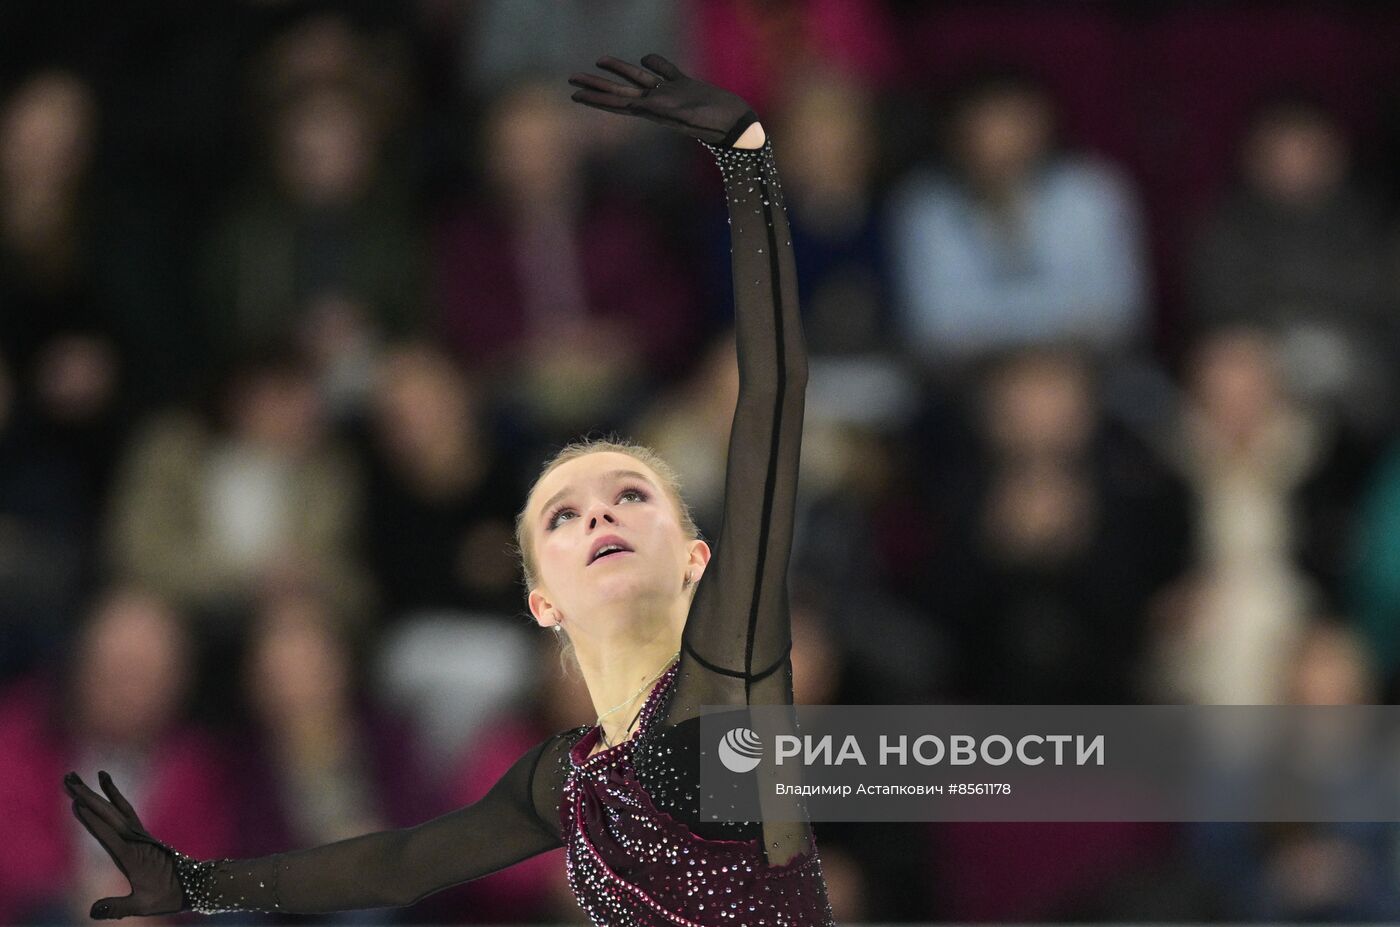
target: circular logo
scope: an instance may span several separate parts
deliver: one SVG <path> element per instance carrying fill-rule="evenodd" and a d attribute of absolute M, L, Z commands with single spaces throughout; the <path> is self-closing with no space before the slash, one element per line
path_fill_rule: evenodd
<path fill-rule="evenodd" d="M 731 729 L 720 741 L 718 753 L 723 765 L 732 772 L 745 773 L 753 770 L 762 759 L 762 747 L 761 740 L 755 732 L 745 727 Z"/>

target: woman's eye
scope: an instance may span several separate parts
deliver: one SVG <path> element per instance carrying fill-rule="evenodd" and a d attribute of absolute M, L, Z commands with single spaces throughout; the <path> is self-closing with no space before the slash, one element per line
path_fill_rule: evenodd
<path fill-rule="evenodd" d="M 643 491 L 635 489 L 626 489 L 618 496 L 619 500 L 623 499 L 629 496 L 634 496 L 640 501 L 646 501 L 648 497 Z M 567 508 L 562 508 L 554 513 L 549 519 L 548 526 L 552 529 L 557 526 L 561 517 L 566 514 L 572 514 L 572 510 Z"/>

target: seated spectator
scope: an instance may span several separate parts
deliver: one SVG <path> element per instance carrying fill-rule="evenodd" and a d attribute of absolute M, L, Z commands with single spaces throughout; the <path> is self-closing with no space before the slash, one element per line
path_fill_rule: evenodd
<path fill-rule="evenodd" d="M 207 732 L 186 723 L 187 693 L 192 674 L 191 649 L 183 618 L 157 597 L 133 586 L 105 590 L 77 629 L 65 659 L 18 680 L 0 693 L 0 778 L 6 797 L 6 840 L 0 842 L 0 921 L 7 923 L 75 923 L 87 919 L 91 898 L 128 893 L 126 880 L 71 813 L 71 802 L 57 786 L 71 769 L 90 780 L 105 769 L 140 810 L 143 822 L 155 833 L 201 859 L 229 855 L 233 849 L 233 826 L 239 807 L 229 802 L 217 744 Z"/>
<path fill-rule="evenodd" d="M 1072 339 L 1087 347 L 1112 353 L 1139 345 L 1148 331 L 1143 235 L 1136 194 L 1126 176 L 1108 163 L 1053 148 L 1055 110 L 1046 90 L 1028 77 L 1008 72 L 975 78 L 958 96 L 949 117 L 947 169 L 916 171 L 893 196 L 891 226 L 897 305 L 910 352 L 935 366 L 964 359 L 990 349 Z"/>
<path fill-rule="evenodd" d="M 795 254 L 805 339 L 812 355 L 869 352 L 893 347 L 888 317 L 887 264 L 883 231 L 873 187 L 878 143 L 874 97 L 854 83 L 830 74 L 799 80 L 778 111 L 773 133 L 783 144 L 784 192 Z"/>
<path fill-rule="evenodd" d="M 267 113 L 263 158 L 213 229 L 203 257 L 201 299 L 207 313 L 213 349 L 226 357 L 270 339 L 295 339 L 316 362 L 317 380 L 331 413 L 337 417 L 358 411 L 368 390 L 373 360 L 382 340 L 415 331 L 421 322 L 423 250 L 408 192 L 394 170 L 386 131 L 400 101 L 385 97 L 394 76 L 375 69 L 370 43 L 334 17 L 302 24 L 277 40 L 263 59 L 261 110 Z M 339 65 L 318 70 L 311 66 L 328 60 Z"/>
<path fill-rule="evenodd" d="M 0 105 L 0 361 L 9 369 L 14 403 L 40 436 L 82 470 L 81 503 L 95 513 L 119 450 L 122 433 L 122 362 L 119 330 L 108 302 L 110 280 L 103 275 L 104 232 L 93 200 L 91 170 L 98 112 L 94 91 L 81 76 L 66 70 L 44 70 L 27 77 Z"/>
<path fill-rule="evenodd" d="M 1178 584 L 1176 595 L 1159 600 L 1155 695 L 1160 701 L 1211 704 L 1273 704 L 1282 699 L 1285 671 L 1309 613 L 1319 605 L 1320 588 L 1298 567 L 1297 552 L 1305 527 L 1296 504 L 1300 489 L 1326 465 L 1331 437 L 1325 421 L 1287 392 L 1275 338 L 1257 329 L 1231 326 L 1202 338 L 1190 359 L 1185 399 L 1176 423 L 1161 441 L 1162 451 L 1192 489 L 1198 524 L 1192 571 Z"/>
<path fill-rule="evenodd" d="M 1324 108 L 1303 98 L 1273 98 L 1253 113 L 1241 146 L 1239 183 L 1218 204 L 1198 234 L 1190 264 L 1191 297 L 1197 325 L 1247 322 L 1269 329 L 1279 336 L 1290 386 L 1305 399 L 1333 401 L 1343 413 L 1374 430 L 1394 420 L 1395 370 L 1400 353 L 1399 329 L 1393 317 L 1397 294 L 1386 282 L 1388 242 L 1379 208 L 1351 179 L 1350 141 L 1336 118 Z"/>
<path fill-rule="evenodd" d="M 1144 657 L 1147 607 L 1152 598 L 1184 569 L 1189 548 L 1189 497 L 1184 486 L 1143 442 L 1105 417 L 1098 369 L 1076 350 L 1046 348 L 1016 350 L 988 366 L 970 397 L 976 444 L 973 454 L 940 483 L 915 483 L 951 521 L 950 535 L 963 543 L 945 544 L 934 558 L 921 597 L 962 645 L 960 691 L 970 699 L 1012 704 L 1129 703 L 1141 700 L 1138 669 Z"/>
<path fill-rule="evenodd" d="M 481 137 L 486 150 L 486 201 L 460 208 L 444 225 L 439 242 L 436 274 L 443 336 L 477 374 L 510 390 L 508 399 L 548 434 L 618 426 L 652 381 L 665 375 L 684 358 L 697 336 L 692 285 L 643 203 L 610 199 L 591 202 L 582 189 L 573 111 L 552 85 L 525 82 L 498 99 L 486 119 Z"/>
<path fill-rule="evenodd" d="M 238 813 L 237 856 L 254 857 L 298 847 L 317 846 L 375 831 L 415 825 L 444 811 L 418 761 L 414 730 L 402 719 L 369 699 L 358 648 L 323 600 L 304 593 L 274 595 L 260 604 L 248 635 L 241 696 L 248 709 L 248 728 L 229 734 L 229 742 L 238 744 L 229 761 L 236 785 L 225 802 Z M 382 923 L 383 911 L 344 912 L 321 920 L 328 923 Z"/>
<path fill-rule="evenodd" d="M 212 416 L 177 410 L 153 419 L 134 442 L 112 499 L 106 541 L 111 562 L 121 574 L 144 583 L 206 619 L 222 625 L 241 621 L 245 610 L 268 590 L 309 585 L 325 593 L 348 621 L 363 621 L 372 591 L 353 557 L 359 530 L 361 483 L 353 458 L 328 433 L 310 365 L 298 351 L 277 347 L 261 351 L 234 365 L 219 396 L 220 406 Z"/>
<path fill-rule="evenodd" d="M 1394 921 L 1400 913 L 1400 895 L 1393 876 L 1396 855 L 1393 823 L 1347 821 L 1358 806 L 1358 796 L 1368 783 L 1340 773 L 1346 764 L 1318 762 L 1318 756 L 1339 755 L 1349 742 L 1342 715 L 1300 732 L 1313 740 L 1291 735 L 1278 748 L 1281 755 L 1273 770 L 1289 767 L 1295 774 L 1311 777 L 1317 798 L 1331 801 L 1341 818 L 1337 822 L 1205 823 L 1187 825 L 1188 846 L 1197 869 L 1211 883 L 1219 899 L 1222 918 L 1269 922 Z M 1299 705 L 1373 705 L 1380 697 L 1377 680 L 1363 641 L 1344 621 L 1332 616 L 1309 616 L 1289 653 L 1279 701 Z"/>
<path fill-rule="evenodd" d="M 396 348 L 384 356 L 371 414 L 366 523 L 367 557 L 381 593 L 381 606 L 391 623 L 415 612 L 438 610 L 491 612 L 506 616 L 521 608 L 515 561 L 510 553 L 517 500 L 525 495 L 491 428 L 484 389 L 449 356 L 427 343 L 417 343 Z"/>
<path fill-rule="evenodd" d="M 442 7 L 441 28 L 456 44 L 454 60 L 467 105 L 479 107 L 522 80 L 554 81 L 558 76 L 590 68 L 603 52 L 630 62 L 655 52 L 677 62 L 690 59 L 682 29 L 685 11 L 683 3 L 658 3 L 653 0 L 591 0 L 586 4 L 562 4 L 552 0 L 477 0 L 470 4 L 449 4 Z M 687 168 L 694 143 L 690 139 L 650 131 L 643 120 L 598 120 L 587 133 L 569 140 L 574 154 L 583 154 L 602 176 L 624 181 L 629 192 L 656 204 L 688 192 Z"/>

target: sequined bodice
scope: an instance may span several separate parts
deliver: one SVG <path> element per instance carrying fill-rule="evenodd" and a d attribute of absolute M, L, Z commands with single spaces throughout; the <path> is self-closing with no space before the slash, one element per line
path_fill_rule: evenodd
<path fill-rule="evenodd" d="M 640 714 L 638 734 L 590 757 L 600 732 L 593 727 L 573 746 L 560 812 L 565 839 L 568 880 L 577 900 L 596 925 L 710 925 L 729 924 L 815 927 L 832 923 L 818 854 L 814 851 L 779 865 L 768 864 L 759 838 L 740 840 L 703 839 L 654 803 L 632 763 L 634 750 L 655 732 L 651 724 L 675 680 L 677 667 L 671 666 L 649 696 Z"/>

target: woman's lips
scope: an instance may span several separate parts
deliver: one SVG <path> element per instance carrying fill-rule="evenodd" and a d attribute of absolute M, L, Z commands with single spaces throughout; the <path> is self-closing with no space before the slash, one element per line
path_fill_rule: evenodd
<path fill-rule="evenodd" d="M 625 556 L 632 555 L 635 551 L 621 550 L 609 554 L 605 554 L 592 561 L 588 566 L 591 566 L 597 563 L 617 557 L 620 558 Z"/>

